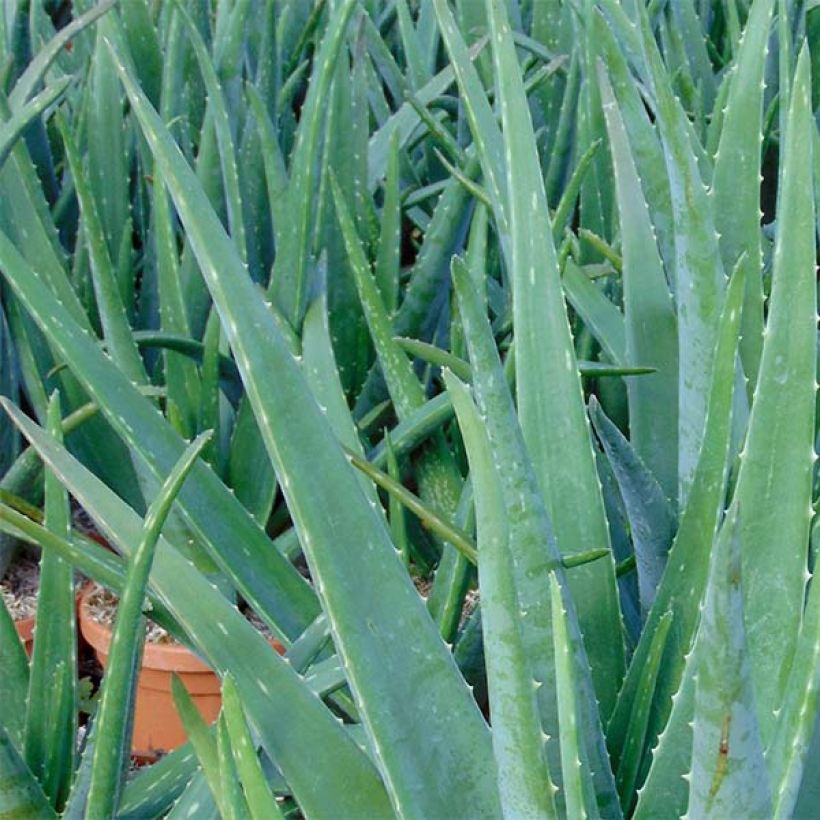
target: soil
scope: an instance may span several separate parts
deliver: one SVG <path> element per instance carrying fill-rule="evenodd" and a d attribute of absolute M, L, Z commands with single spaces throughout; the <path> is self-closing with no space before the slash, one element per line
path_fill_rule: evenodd
<path fill-rule="evenodd" d="M 92 594 L 88 597 L 89 613 L 96 623 L 104 625 L 113 630 L 116 615 L 118 600 L 117 596 L 105 588 L 97 586 Z M 167 631 L 150 620 L 146 618 L 146 642 L 154 644 L 171 644 L 175 642 Z"/>
<path fill-rule="evenodd" d="M 34 616 L 36 613 L 40 574 L 38 561 L 28 557 L 20 556 L 12 562 L 0 585 L 3 601 L 15 621 Z"/>
<path fill-rule="evenodd" d="M 480 601 L 480 594 L 478 589 L 470 589 L 466 594 L 459 624 L 459 628 L 463 628 L 465 624 L 473 612 Z"/>
<path fill-rule="evenodd" d="M 117 596 L 105 588 L 98 586 L 88 599 L 90 615 L 95 622 L 106 626 L 112 630 L 115 623 L 118 600 Z M 146 642 L 154 644 L 172 644 L 176 641 L 164 628 L 154 623 L 150 619 L 146 619 Z M 245 604 L 240 606 L 240 610 L 247 620 L 264 636 L 269 639 L 275 637 L 270 629 L 262 619 Z"/>
<path fill-rule="evenodd" d="M 466 593 L 459 624 L 459 628 L 463 628 L 466 622 L 476 607 L 480 600 L 480 595 L 478 589 L 471 589 Z M 431 579 L 413 575 L 412 579 L 415 587 L 421 598 L 426 601 L 429 596 L 433 584 Z"/>
<path fill-rule="evenodd" d="M 244 617 L 267 639 L 274 638 L 274 635 L 266 623 L 252 610 L 246 604 L 242 604 L 239 608 Z"/>

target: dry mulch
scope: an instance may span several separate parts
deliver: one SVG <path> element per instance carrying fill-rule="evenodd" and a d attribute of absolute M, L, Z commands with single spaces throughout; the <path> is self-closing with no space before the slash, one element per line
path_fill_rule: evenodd
<path fill-rule="evenodd" d="M 113 631 L 119 597 L 103 587 L 97 586 L 87 599 L 89 615 L 97 623 L 105 626 Z M 153 644 L 160 644 L 164 645 L 176 643 L 174 638 L 163 628 L 146 618 L 146 642 Z"/>
<path fill-rule="evenodd" d="M 38 561 L 28 557 L 20 556 L 13 561 L 0 585 L 3 601 L 15 621 L 34 616 L 36 613 L 40 574 Z"/>

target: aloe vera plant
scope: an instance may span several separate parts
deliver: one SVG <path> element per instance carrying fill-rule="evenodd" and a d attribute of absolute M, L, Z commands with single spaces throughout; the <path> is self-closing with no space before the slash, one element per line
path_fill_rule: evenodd
<path fill-rule="evenodd" d="M 727 817 L 808 817 L 818 813 L 820 622 L 816 581 L 817 170 L 819 166 L 816 9 L 788 0 L 720 4 L 529 0 L 140 0 L 63 2 L 7 2 L 0 24 L 0 302 L 0 569 L 24 542 L 42 553 L 35 652 L 27 659 L 4 603 L 0 620 L 0 815 L 28 817 Z M 149 616 L 208 663 L 222 680 L 223 711 L 208 727 L 178 681 L 174 697 L 190 741 L 129 778 L 124 776 L 143 621 Z M 78 570 L 121 598 L 112 654 L 95 715 L 80 714 L 72 582 Z M 113 547 L 110 553 L 71 526 L 69 496 L 81 505 Z M 282 657 L 236 607 L 251 610 L 285 649 Z"/>

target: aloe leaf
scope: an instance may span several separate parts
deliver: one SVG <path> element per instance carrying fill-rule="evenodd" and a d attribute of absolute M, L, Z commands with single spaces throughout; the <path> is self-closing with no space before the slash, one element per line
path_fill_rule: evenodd
<path fill-rule="evenodd" d="M 695 650 L 697 661 L 691 780 L 688 811 L 692 816 L 721 818 L 735 812 L 747 817 L 769 817 L 772 810 L 771 787 L 764 762 L 760 726 L 757 720 L 749 657 L 746 648 L 743 606 L 741 560 L 741 524 L 745 509 L 740 502 L 725 522 L 713 554 L 709 585 Z"/>
<path fill-rule="evenodd" d="M 391 494 L 389 500 L 389 520 L 392 541 L 399 551 L 405 567 L 409 569 L 411 561 L 411 545 L 403 505 L 395 494 Z M 401 478 L 399 463 L 392 446 L 389 433 L 385 437 L 388 474 L 396 484 L 400 484 Z"/>
<path fill-rule="evenodd" d="M 91 777 L 86 811 L 91 815 L 107 816 L 114 812 L 118 803 L 124 769 L 131 743 L 129 724 L 136 684 L 136 674 L 141 659 L 143 637 L 140 633 L 144 626 L 142 608 L 155 551 L 162 529 L 184 481 L 213 434 L 209 431 L 200 435 L 189 445 L 152 502 L 146 514 L 141 539 L 130 558 L 124 587 L 120 596 L 100 702 L 93 729 L 96 735 L 93 751 Z"/>
<path fill-rule="evenodd" d="M 197 533 L 257 612 L 264 613 L 280 635 L 298 635 L 317 613 L 318 606 L 313 594 L 295 568 L 275 551 L 259 526 L 211 471 L 196 469 L 189 482 L 195 490 L 189 494 L 185 488 L 180 498 L 180 508 L 191 520 Z M 107 417 L 160 481 L 185 448 L 182 441 L 158 415 L 155 408 L 107 358 L 93 341 L 82 332 L 5 237 L 0 234 L 0 255 L 3 261 L 3 271 L 29 311 L 57 348 Z M 247 557 L 258 555 L 251 570 Z"/>
<path fill-rule="evenodd" d="M 180 281 L 179 262 L 171 212 L 168 196 L 162 185 L 155 185 L 153 191 L 153 217 L 159 303 L 160 327 L 163 332 L 190 337 L 190 327 Z M 200 383 L 194 363 L 168 349 L 164 354 L 165 370 L 165 383 L 168 389 L 167 402 L 167 415 L 175 421 L 174 425 L 180 434 L 186 437 L 192 435 L 196 428 L 196 409 L 199 405 Z"/>
<path fill-rule="evenodd" d="M 383 304 L 376 281 L 371 273 L 360 241 L 335 177 L 331 176 L 331 185 L 338 218 L 362 306 L 393 404 L 400 421 L 424 404 L 425 398 L 424 391 L 413 370 L 408 356 L 393 337 L 392 324 Z M 422 498 L 437 511 L 450 518 L 454 513 L 458 504 L 461 477 L 441 433 L 435 433 L 430 447 L 422 454 L 417 468 Z M 465 586 L 469 568 L 466 562 L 456 554 L 453 545 L 445 545 L 441 561 L 445 570 L 437 575 L 434 585 L 440 587 L 429 599 L 430 609 L 446 641 L 452 640 L 457 626 L 457 618 L 452 608 L 448 618 L 439 604 L 449 596 L 441 594 L 441 585 L 451 592 Z"/>
<path fill-rule="evenodd" d="M 702 182 L 695 152 L 687 132 L 687 121 L 679 102 L 674 96 L 643 6 L 638 3 L 642 49 L 649 73 L 651 88 L 657 100 L 656 116 L 665 154 L 675 223 L 675 290 L 677 301 L 679 374 L 678 461 L 680 506 L 685 503 L 693 478 L 702 444 L 718 321 L 724 297 L 724 274 L 713 217 L 712 203 Z"/>
<path fill-rule="evenodd" d="M 159 104 L 163 72 L 162 55 L 158 32 L 152 20 L 152 10 L 148 0 L 134 0 L 134 2 L 119 3 L 118 9 L 126 39 L 129 45 L 142 87 L 154 104 Z"/>
<path fill-rule="evenodd" d="M 37 781 L 12 743 L 4 729 L 0 724 L 0 815 L 15 820 L 19 819 L 44 820 L 57 817 Z"/>
<path fill-rule="evenodd" d="M 559 738 L 567 817 L 599 817 L 597 805 L 589 800 L 590 772 L 581 766 L 581 747 L 583 739 L 577 725 L 576 686 L 575 671 L 572 659 L 572 647 L 568 634 L 567 613 L 564 607 L 560 585 L 554 574 L 550 574 L 550 597 L 552 609 L 553 639 L 556 673 L 556 693 L 559 713 L 560 733 Z"/>
<path fill-rule="evenodd" d="M 0 602 L 0 661 L 4 671 L 0 678 L 0 697 L 5 706 L 0 717 L 0 732 L 8 743 L 21 752 L 24 748 L 26 703 L 27 692 L 29 683 L 29 666 L 25 650 L 17 632 L 13 619 L 4 602 Z"/>
<path fill-rule="evenodd" d="M 615 475 L 628 517 L 637 567 L 641 609 L 644 617 L 651 607 L 666 564 L 667 555 L 675 534 L 676 518 L 668 500 L 653 474 L 649 470 L 613 422 L 609 420 L 594 397 L 590 401 L 591 419 Z"/>
<path fill-rule="evenodd" d="M 227 813 L 223 784 L 220 774 L 220 765 L 217 739 L 208 729 L 191 696 L 178 676 L 173 674 L 171 681 L 171 689 L 176 709 L 192 747 L 195 753 L 215 802 L 223 816 Z"/>
<path fill-rule="evenodd" d="M 655 769 L 660 773 L 660 794 L 666 794 L 665 788 L 679 789 L 685 769 L 676 769 L 681 756 L 673 731 L 670 742 L 655 749 L 657 739 L 668 720 L 678 725 L 691 719 L 680 711 L 685 700 L 678 692 L 682 689 L 687 656 L 692 645 L 708 576 L 710 550 L 716 534 L 723 505 L 727 475 L 739 324 L 745 287 L 744 270 L 738 267 L 729 285 L 719 327 L 703 446 L 688 501 L 681 514 L 678 530 L 668 556 L 666 568 L 607 729 L 607 741 L 614 766 L 618 769 L 634 703 L 639 691 L 650 689 L 648 659 L 654 635 L 665 612 L 672 610 L 676 628 L 670 632 L 662 671 L 658 675 L 647 737 L 647 748 L 654 749 L 650 780 Z M 669 766 L 663 757 L 668 751 L 676 762 Z"/>
<path fill-rule="evenodd" d="M 565 230 L 569 227 L 581 188 L 591 164 L 601 147 L 601 140 L 596 140 L 585 150 L 576 163 L 571 176 L 567 182 L 552 218 L 552 228 L 553 238 L 556 243 L 564 236 Z"/>
<path fill-rule="evenodd" d="M 347 812 L 350 816 L 389 817 L 389 803 L 377 772 L 370 759 L 359 750 L 323 704 L 304 685 L 301 679 L 234 606 L 200 573 L 161 537 L 151 576 L 151 586 L 209 664 L 219 673 L 232 672 L 249 717 L 259 732 L 262 743 L 284 775 L 305 811 L 322 813 Z M 94 518 L 104 535 L 122 551 L 128 554 L 142 533 L 142 519 L 103 484 L 12 405 L 4 403 L 4 408 L 73 495 Z M 316 789 L 312 773 L 317 765 L 327 773 L 321 789 Z M 292 742 L 293 736 L 303 740 L 297 744 Z M 193 484 L 196 468 L 188 479 Z"/>
<path fill-rule="evenodd" d="M 490 705 L 493 717 L 493 746 L 498 769 L 499 792 L 506 812 L 516 816 L 555 817 L 554 784 L 550 778 L 536 699 L 536 687 L 521 635 L 519 604 L 516 590 L 503 495 L 493 461 L 489 439 L 467 387 L 446 371 L 445 378 L 465 441 L 473 480 L 479 543 L 479 579 L 481 591 L 482 619 Z"/>
<path fill-rule="evenodd" d="M 743 253 L 748 267 L 742 329 L 741 356 L 744 372 L 749 380 L 749 395 L 752 395 L 758 371 L 763 341 L 763 303 L 761 234 L 760 227 L 760 172 L 763 118 L 764 74 L 772 10 L 775 0 L 759 0 L 752 5 L 734 65 L 715 162 L 711 192 L 714 208 L 715 226 L 720 235 L 720 249 L 725 270 L 731 270 Z"/>
<path fill-rule="evenodd" d="M 67 796 L 74 768 L 77 719 L 76 671 L 77 667 L 75 580 L 73 568 L 56 554 L 43 550 L 41 556 L 41 566 L 36 635 L 32 656 L 26 716 L 25 756 L 28 766 L 40 782 L 52 806 L 59 810 Z M 71 524 L 68 495 L 53 473 L 47 473 L 45 479 L 45 522 L 48 529 L 59 536 L 67 537 Z M 48 423 L 50 432 L 61 440 L 61 418 L 59 394 L 54 394 L 49 402 Z"/>
<path fill-rule="evenodd" d="M 760 724 L 764 743 L 769 744 L 801 623 L 801 611 L 793 602 L 803 600 L 811 513 L 815 405 L 816 343 L 816 273 L 813 184 L 805 167 L 811 167 L 813 128 L 810 103 L 808 50 L 803 50 L 798 61 L 785 139 L 778 230 L 775 245 L 772 288 L 761 365 L 735 492 L 735 502 L 741 506 L 740 528 L 743 547 L 744 608 Z"/>
<path fill-rule="evenodd" d="M 657 245 L 661 253 L 669 283 L 674 291 L 675 282 L 674 236 L 676 227 L 671 205 L 669 177 L 666 168 L 663 150 L 655 126 L 651 121 L 645 104 L 623 52 L 609 23 L 609 19 L 599 12 L 594 21 L 595 33 L 618 104 L 623 123 L 629 138 L 629 143 L 656 236 Z M 629 29 L 637 38 L 637 30 Z"/>
<path fill-rule="evenodd" d="M 401 221 L 400 180 L 399 163 L 400 159 L 398 135 L 394 134 L 391 140 L 384 189 L 384 197 L 375 270 L 375 274 L 383 302 L 389 314 L 393 314 L 398 306 L 401 241 Z M 407 9 L 403 0 L 398 7 Z"/>
<path fill-rule="evenodd" d="M 445 392 L 426 402 L 421 408 L 409 416 L 406 421 L 401 422 L 390 431 L 391 441 L 398 458 L 408 454 L 432 432 L 451 419 L 454 412 L 449 398 Z M 376 466 L 384 468 L 386 461 L 386 452 L 383 440 L 367 454 L 368 459 Z"/>
<path fill-rule="evenodd" d="M 164 816 L 169 820 L 187 820 L 194 814 L 203 820 L 222 820 L 219 810 L 214 801 L 202 769 L 198 769 L 177 800 L 173 804 L 171 810 Z M 142 820 L 139 815 L 130 815 L 133 820 Z M 122 815 L 125 820 L 129 815 Z"/>
<path fill-rule="evenodd" d="M 588 25 L 578 32 L 578 41 L 582 76 L 577 111 L 576 138 L 578 151 L 585 151 L 597 141 L 606 139 L 607 133 L 601 102 L 601 96 L 596 68 L 599 49 L 598 40 L 595 36 L 593 25 Z M 611 230 L 615 195 L 610 181 L 612 176 L 612 160 L 608 151 L 597 152 L 581 185 L 579 208 L 579 223 L 581 228 L 602 236 L 608 236 Z M 589 0 L 585 0 L 583 7 L 583 19 L 592 21 L 594 4 Z M 595 261 L 601 254 L 595 250 L 590 251 L 583 245 L 584 261 Z"/>
<path fill-rule="evenodd" d="M 9 104 L 13 110 L 17 110 L 29 100 L 50 66 L 70 41 L 90 26 L 116 4 L 117 0 L 105 0 L 75 18 L 58 32 L 34 57 L 19 77 L 9 95 Z"/>
<path fill-rule="evenodd" d="M 105 43 L 107 36 L 119 42 L 122 38 L 119 21 L 109 16 L 100 21 L 96 31 L 97 37 L 91 61 L 89 80 L 85 87 L 85 99 L 87 123 L 86 142 L 88 161 L 87 169 L 88 181 L 94 200 L 98 205 L 98 213 L 106 246 L 111 259 L 116 260 L 130 212 L 129 177 L 130 146 L 127 137 L 127 120 L 123 117 L 121 92 Z M 135 296 L 133 276 L 119 281 L 122 302 L 129 312 L 133 309 Z"/>
<path fill-rule="evenodd" d="M 496 348 L 492 331 L 469 273 L 459 259 L 453 261 L 453 280 L 474 376 L 473 388 L 479 410 L 484 418 L 504 498 L 518 601 L 524 614 L 520 622 L 521 635 L 535 680 L 540 681 L 537 700 L 542 730 L 548 735 L 547 748 L 549 771 L 557 781 L 561 769 L 557 704 L 554 686 L 554 653 L 551 639 L 551 606 L 543 592 L 543 577 L 554 569 L 563 585 L 567 582 L 559 565 L 561 561 L 531 461 L 524 442 Z M 580 630 L 570 598 L 565 595 L 579 691 L 577 720 L 584 740 L 581 763 L 591 770 L 599 810 L 604 817 L 620 816 L 614 782 L 603 742 L 598 709 Z M 559 791 L 557 807 L 560 812 L 562 795 Z"/>
<path fill-rule="evenodd" d="M 452 524 L 389 475 L 377 468 L 366 459 L 348 450 L 347 455 L 351 463 L 417 516 L 431 532 L 446 540 L 464 556 L 472 564 L 476 564 L 476 552 L 475 547 L 467 534 Z"/>
<path fill-rule="evenodd" d="M 390 152 L 390 144 L 394 134 L 398 134 L 399 147 L 404 148 L 419 123 L 419 114 L 409 102 L 404 102 L 396 112 L 371 135 L 368 146 L 368 184 L 371 191 L 375 189 L 381 180 L 385 178 Z M 427 105 L 445 92 L 454 80 L 453 66 L 448 65 L 426 83 L 423 87 L 415 89 L 415 99 L 423 105 Z M 487 42 L 482 40 L 472 46 L 468 52 L 469 58 L 473 60 Z"/>
<path fill-rule="evenodd" d="M 164 815 L 185 790 L 189 783 L 193 783 L 199 770 L 198 763 L 189 743 L 166 754 L 151 766 L 142 768 L 124 786 L 118 812 L 124 820 L 138 820 L 142 817 Z"/>
<path fill-rule="evenodd" d="M 568 184 L 568 179 L 574 146 L 574 136 L 581 79 L 580 59 L 577 51 L 573 51 L 563 95 L 553 143 L 554 147 L 547 165 L 545 184 L 547 195 L 550 203 L 557 203 Z"/>
<path fill-rule="evenodd" d="M 352 218 L 335 177 L 331 175 L 331 185 L 337 215 L 342 232 L 348 257 L 355 279 L 357 289 L 390 394 L 400 418 L 424 403 L 424 392 L 412 370 L 411 364 L 406 354 L 394 340 L 391 323 L 383 303 Z"/>
<path fill-rule="evenodd" d="M 314 60 L 313 74 L 307 97 L 301 109 L 301 117 L 295 145 L 290 160 L 290 179 L 287 198 L 291 214 L 296 214 L 295 228 L 282 234 L 283 243 L 277 250 L 269 291 L 288 321 L 295 326 L 300 326 L 307 299 L 309 254 L 316 201 L 317 169 L 314 160 L 317 156 L 322 124 L 326 114 L 325 102 L 349 21 L 355 6 L 355 0 L 343 0 L 334 11 Z"/>
<path fill-rule="evenodd" d="M 607 76 L 599 65 L 598 78 L 615 174 L 624 268 L 622 277 L 627 360 L 655 366 L 658 372 L 649 378 L 626 379 L 629 401 L 630 440 L 636 452 L 659 482 L 668 498 L 675 499 L 677 491 L 677 455 L 678 353 L 677 320 L 637 170 L 630 149 L 623 121 Z"/>
<path fill-rule="evenodd" d="M 470 195 L 457 179 L 449 179 L 436 205 L 422 244 L 410 273 L 410 281 L 404 292 L 404 298 L 394 318 L 393 325 L 394 333 L 407 336 L 423 336 L 429 339 L 431 314 L 448 275 L 451 256 L 458 251 L 469 212 Z M 372 371 L 357 401 L 354 415 L 358 419 L 382 400 L 385 394 L 384 382 L 380 372 Z M 469 160 L 464 172 L 471 177 L 477 173 L 480 162 L 476 158 Z"/>
<path fill-rule="evenodd" d="M 276 801 L 265 776 L 258 758 L 255 744 L 252 739 L 246 723 L 239 694 L 231 676 L 226 676 L 222 682 L 223 716 L 236 766 L 251 816 L 255 820 L 265 820 L 265 818 L 279 818 L 284 816 Z"/>
<path fill-rule="evenodd" d="M 820 692 L 820 586 L 812 579 L 799 637 L 772 739 L 766 751 L 766 761 L 771 777 L 774 795 L 773 816 L 783 818 L 800 815 L 799 799 L 804 788 L 810 781 L 812 755 L 817 743 L 818 696 Z"/>
<path fill-rule="evenodd" d="M 74 140 L 65 121 L 58 119 L 62 139 L 81 209 L 83 227 L 90 254 L 95 296 L 105 339 L 113 359 L 130 379 L 139 384 L 147 382 L 144 367 L 132 335 L 127 313 L 115 272 L 97 201 L 83 166 Z"/>
<path fill-rule="evenodd" d="M 679 35 L 682 41 L 694 85 L 696 86 L 703 110 L 712 111 L 716 91 L 715 74 L 708 52 L 704 35 L 702 22 L 697 13 L 697 9 L 694 4 L 677 0 L 671 0 L 667 7 L 671 25 Z"/>
<path fill-rule="evenodd" d="M 12 117 L 0 126 L 0 167 L 4 164 L 15 143 L 35 119 L 64 95 L 71 83 L 71 78 L 64 78 L 54 82 L 45 88 L 41 93 L 12 113 Z"/>
<path fill-rule="evenodd" d="M 200 187 L 174 142 L 122 64 L 117 67 L 135 113 L 164 176 L 222 320 L 292 516 L 331 626 L 336 645 L 393 801 L 414 806 L 420 812 L 446 811 L 456 793 L 461 808 L 481 816 L 495 813 L 498 799 L 490 777 L 494 767 L 487 728 L 395 551 L 381 515 L 373 509 L 353 477 L 352 469 L 315 401 L 279 329 L 248 278 L 241 274 L 241 263 L 213 210 L 201 206 Z M 434 688 L 442 715 L 439 731 L 449 742 L 431 745 L 429 731 L 414 718 L 428 688 Z M 420 665 L 387 635 L 399 612 L 426 661 Z M 277 372 L 277 390 L 271 390 L 261 377 L 273 366 Z M 339 540 L 361 545 L 356 551 L 339 553 Z M 339 518 L 327 516 L 327 498 L 333 499 Z M 363 590 L 359 582 L 365 576 L 374 580 Z M 320 458 L 324 468 L 318 476 L 313 468 Z M 471 808 L 463 808 L 464 795 L 469 795 Z"/>
<path fill-rule="evenodd" d="M 407 65 L 407 71 L 413 90 L 417 89 L 430 79 L 425 62 L 417 32 L 409 11 L 406 0 L 399 0 L 396 5 L 399 32 Z"/>
<path fill-rule="evenodd" d="M 226 820 L 250 820 L 250 814 L 238 774 L 229 736 L 225 723 L 224 714 L 221 714 L 216 724 L 216 735 L 219 766 L 219 776 L 221 781 L 223 802 L 221 809 L 222 817 Z"/>
<path fill-rule="evenodd" d="M 506 155 L 501 133 L 481 82 L 478 72 L 471 62 L 467 47 L 457 27 L 452 13 L 444 0 L 432 0 L 438 22 L 464 102 L 466 115 L 482 167 L 503 243 L 507 234 L 507 184 L 505 178 Z"/>
<path fill-rule="evenodd" d="M 571 259 L 567 259 L 562 280 L 567 299 L 582 319 L 610 359 L 618 366 L 628 365 L 625 320 L 621 312 Z"/>
<path fill-rule="evenodd" d="M 631 807 L 635 793 L 635 788 L 644 756 L 646 736 L 657 677 L 659 673 L 668 635 L 672 624 L 673 613 L 669 610 L 659 620 L 646 659 L 647 673 L 644 677 L 642 687 L 637 693 L 633 704 L 628 726 L 628 733 L 625 740 L 616 779 L 619 794 L 623 808 L 628 812 Z"/>
<path fill-rule="evenodd" d="M 247 98 L 258 127 L 258 136 L 263 160 L 267 195 L 267 206 L 270 210 L 271 227 L 276 245 L 281 244 L 282 231 L 286 224 L 286 194 L 288 181 L 284 158 L 275 130 L 266 110 L 264 101 L 257 89 L 249 85 L 246 89 Z"/>
<path fill-rule="evenodd" d="M 527 100 L 505 13 L 499 3 L 489 0 L 487 7 L 504 130 L 511 255 L 508 259 L 513 293 L 513 309 L 516 340 L 516 394 L 522 431 L 555 532 L 559 552 L 566 554 L 609 546 L 608 531 L 572 339 L 564 304 L 556 255 L 549 229 L 549 214 Z M 610 714 L 624 669 L 623 643 L 613 563 L 601 561 L 578 570 L 569 579 L 603 716 Z"/>
<path fill-rule="evenodd" d="M 206 89 L 208 97 L 208 105 L 213 117 L 214 128 L 217 140 L 227 211 L 229 231 L 236 245 L 243 262 L 247 262 L 247 243 L 235 150 L 230 121 L 223 90 L 206 46 L 192 18 L 180 2 L 176 8 L 182 19 L 193 47 Z"/>

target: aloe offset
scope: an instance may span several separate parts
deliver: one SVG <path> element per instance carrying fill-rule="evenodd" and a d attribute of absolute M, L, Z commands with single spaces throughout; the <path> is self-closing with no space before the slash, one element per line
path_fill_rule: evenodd
<path fill-rule="evenodd" d="M 6 425 L 0 439 L 0 568 L 15 560 L 17 540 L 42 549 L 37 642 L 28 662 L 4 604 L 0 616 L 0 812 L 23 816 L 426 817 L 803 817 L 817 812 L 820 604 L 814 573 L 817 497 L 817 113 L 815 12 L 789 0 L 719 5 L 588 0 L 582 7 L 542 0 L 223 0 L 82 3 L 8 3 L 0 31 L 0 394 Z M 223 712 L 208 728 L 177 681 L 174 694 L 191 742 L 124 782 L 131 700 L 145 614 L 198 654 L 222 677 Z M 122 598 L 114 654 L 85 747 L 80 750 L 72 576 L 78 569 Z M 71 528 L 68 495 L 81 504 L 116 551 L 112 555 Z M 281 657 L 236 606 L 251 609 L 284 647 Z"/>

